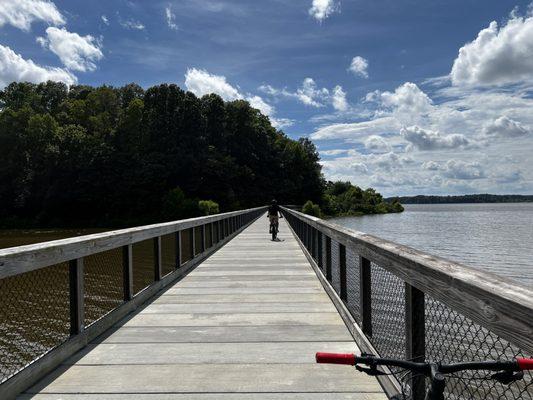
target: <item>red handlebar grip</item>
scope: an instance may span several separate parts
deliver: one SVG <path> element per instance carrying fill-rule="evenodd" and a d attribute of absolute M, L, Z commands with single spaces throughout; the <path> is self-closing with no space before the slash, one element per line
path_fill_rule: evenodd
<path fill-rule="evenodd" d="M 319 363 L 340 364 L 351 365 L 355 365 L 355 354 L 346 354 L 330 353 L 316 352 L 316 362 Z"/>
<path fill-rule="evenodd" d="M 517 363 L 520 370 L 533 370 L 533 359 L 523 358 L 516 358 Z"/>

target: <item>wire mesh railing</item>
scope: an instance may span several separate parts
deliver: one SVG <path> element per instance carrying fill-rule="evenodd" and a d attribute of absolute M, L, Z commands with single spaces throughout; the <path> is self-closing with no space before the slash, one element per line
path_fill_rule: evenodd
<path fill-rule="evenodd" d="M 96 322 L 102 321 L 110 314 L 136 298 L 149 289 L 155 292 L 172 281 L 172 273 L 177 278 L 215 248 L 231 238 L 232 234 L 252 222 L 264 211 L 264 207 L 168 223 L 152 225 L 0 250 L 0 398 L 12 377 L 59 346 L 81 334 L 92 332 L 92 336 L 103 332 Z M 57 356 L 65 358 L 70 355 L 63 352 Z"/>
<path fill-rule="evenodd" d="M 337 225 L 284 208 L 283 212 L 292 229 L 348 311 L 366 339 L 359 346 L 382 357 L 450 363 L 455 362 L 491 360 L 510 360 L 517 356 L 530 357 L 533 352 L 533 291 L 519 284 L 387 241 L 347 229 Z M 495 381 L 482 372 L 468 372 L 448 377 L 445 393 L 447 399 L 468 400 L 533 399 L 533 377 L 527 370 L 523 379 L 506 385 Z M 423 399 L 427 383 L 423 377 L 409 375 L 399 369 L 393 369 L 389 378 L 392 384 L 389 394 L 404 394 L 407 399 Z"/>

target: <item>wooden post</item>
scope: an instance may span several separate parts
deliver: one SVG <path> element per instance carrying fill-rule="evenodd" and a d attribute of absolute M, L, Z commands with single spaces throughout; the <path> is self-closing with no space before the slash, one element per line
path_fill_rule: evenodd
<path fill-rule="evenodd" d="M 363 257 L 360 257 L 360 302 L 361 326 L 363 333 L 368 336 L 372 336 L 371 296 L 371 261 Z"/>
<path fill-rule="evenodd" d="M 323 247 L 322 232 L 320 231 L 318 231 L 318 238 L 317 259 L 318 257 L 317 264 L 318 266 L 322 271 L 323 267 Z"/>
<path fill-rule="evenodd" d="M 330 283 L 332 279 L 332 261 L 331 242 L 331 238 L 327 236 L 326 237 L 326 278 Z"/>
<path fill-rule="evenodd" d="M 201 240 L 202 238 L 201 251 L 202 253 L 205 252 L 207 246 L 206 245 L 206 238 L 205 225 L 201 225 L 200 230 L 201 228 Z"/>
<path fill-rule="evenodd" d="M 210 223 L 210 230 L 211 246 L 214 246 L 215 244 L 215 238 L 214 240 L 215 235 L 214 228 L 215 230 L 215 225 L 214 223 Z"/>
<path fill-rule="evenodd" d="M 181 231 L 178 231 L 177 230 L 175 239 L 176 243 L 176 269 L 180 267 L 182 262 L 181 261 L 182 256 L 181 247 Z"/>
<path fill-rule="evenodd" d="M 158 281 L 161 280 L 162 272 L 162 265 L 161 242 L 161 237 L 159 236 L 154 238 L 153 238 L 154 260 L 154 281 Z"/>
<path fill-rule="evenodd" d="M 311 254 L 314 260 L 315 259 L 316 261 L 316 241 L 317 233 L 315 228 L 311 227 Z"/>
<path fill-rule="evenodd" d="M 195 257 L 196 249 L 197 243 L 196 245 L 195 231 L 195 227 L 191 227 L 193 228 L 190 228 L 190 246 L 191 256 L 191 260 Z"/>
<path fill-rule="evenodd" d="M 133 297 L 133 276 L 132 253 L 132 245 L 131 244 L 123 246 L 123 285 L 124 301 L 130 301 Z"/>
<path fill-rule="evenodd" d="M 340 296 L 341 300 L 347 302 L 347 282 L 346 259 L 346 247 L 339 243 L 339 264 L 340 286 Z"/>
<path fill-rule="evenodd" d="M 406 359 L 418 362 L 425 362 L 425 297 L 423 292 L 412 286 L 406 283 L 405 288 L 406 345 Z M 425 398 L 425 380 L 423 376 L 415 375 L 410 377 L 412 392 L 412 398 L 416 400 Z"/>
<path fill-rule="evenodd" d="M 72 336 L 81 333 L 84 329 L 84 267 L 83 258 L 78 258 L 69 262 L 69 281 L 70 303 L 70 335 Z"/>

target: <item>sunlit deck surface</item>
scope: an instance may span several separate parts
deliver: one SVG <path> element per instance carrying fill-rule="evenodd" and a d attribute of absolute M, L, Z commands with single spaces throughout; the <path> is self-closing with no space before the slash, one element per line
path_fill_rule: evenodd
<path fill-rule="evenodd" d="M 269 241 L 267 218 L 261 217 L 193 271 L 139 311 L 119 323 L 110 331 L 68 360 L 58 369 L 19 397 L 23 399 L 190 399 L 195 400 L 246 399 L 387 399 L 376 379 L 356 372 L 351 367 L 315 364 L 314 355 L 316 351 L 355 352 L 357 347 L 338 313 L 283 219 L 280 223 L 279 242 Z"/>

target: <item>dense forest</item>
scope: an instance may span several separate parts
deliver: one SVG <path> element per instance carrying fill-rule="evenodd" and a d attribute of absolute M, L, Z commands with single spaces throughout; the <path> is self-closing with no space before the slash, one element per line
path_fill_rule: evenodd
<path fill-rule="evenodd" d="M 214 93 L 200 98 L 172 84 L 163 84 L 145 89 L 133 83 L 119 88 L 107 86 L 93 87 L 81 85 L 68 87 L 62 83 L 48 82 L 43 84 L 11 83 L 0 94 L 0 145 L 2 160 L 0 167 L 0 223 L 3 227 L 83 226 L 124 226 L 163 221 L 266 204 L 273 197 L 281 203 L 302 204 L 309 200 L 323 204 L 327 186 L 321 171 L 318 153 L 313 143 L 307 139 L 293 140 L 272 126 L 268 118 L 242 100 L 226 102 Z"/>
<path fill-rule="evenodd" d="M 533 202 L 533 195 L 505 195 L 483 194 L 472 194 L 470 195 L 438 196 L 430 195 L 432 196 L 425 195 L 409 196 L 405 196 L 397 198 L 402 204 L 436 204 L 459 203 L 499 203 L 522 202 Z"/>

